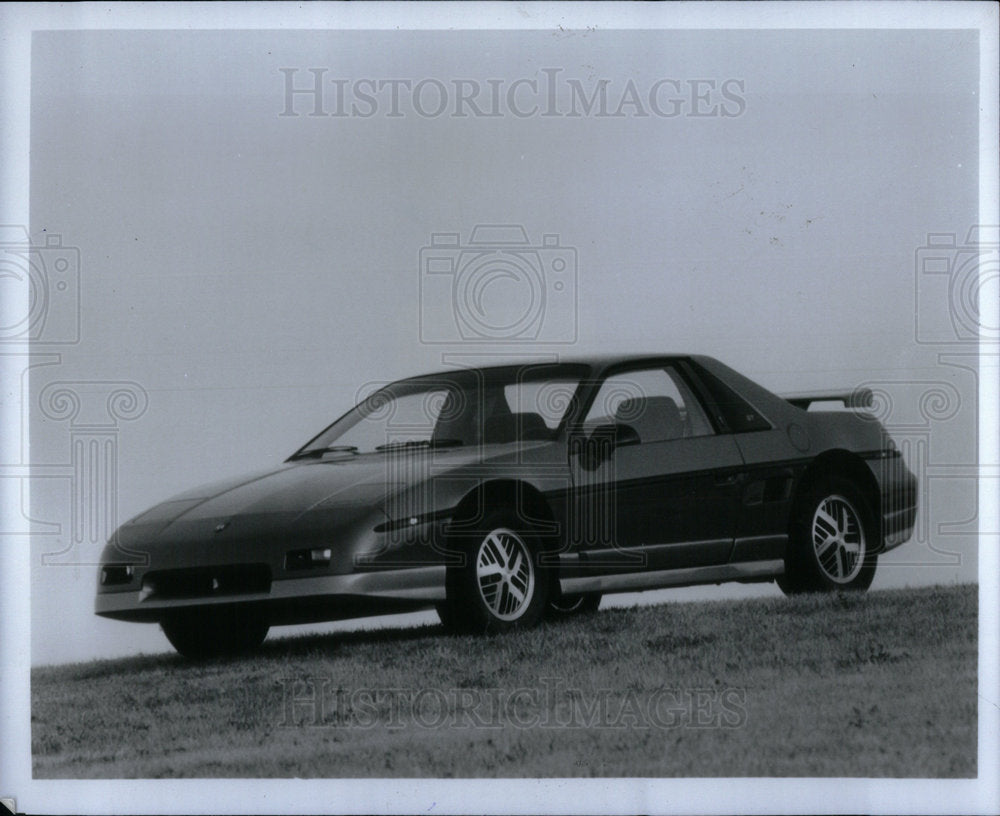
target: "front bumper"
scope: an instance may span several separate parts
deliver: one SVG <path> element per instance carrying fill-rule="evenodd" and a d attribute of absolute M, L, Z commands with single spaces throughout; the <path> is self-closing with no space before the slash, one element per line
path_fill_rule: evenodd
<path fill-rule="evenodd" d="M 191 597 L 159 599 L 154 595 L 144 597 L 142 590 L 101 593 L 96 596 L 95 609 L 97 615 L 126 621 L 155 622 L 177 609 L 234 605 L 249 605 L 261 608 L 273 622 L 289 623 L 339 619 L 426 606 L 445 600 L 445 566 L 419 567 L 273 580 L 268 591 L 233 594 L 224 593 Z"/>

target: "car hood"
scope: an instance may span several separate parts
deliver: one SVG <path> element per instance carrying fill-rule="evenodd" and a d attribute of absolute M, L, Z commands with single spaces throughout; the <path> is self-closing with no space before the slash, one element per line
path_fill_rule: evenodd
<path fill-rule="evenodd" d="M 203 485 L 175 496 L 153 507 L 131 520 L 128 524 L 165 525 L 183 518 L 188 521 L 206 518 L 222 518 L 245 514 L 266 514 L 299 515 L 322 503 L 339 499 L 341 504 L 372 507 L 379 503 L 385 492 L 384 463 L 352 461 L 348 467 L 335 462 L 307 462 L 286 464 L 277 468 Z"/>
<path fill-rule="evenodd" d="M 260 523 L 267 519 L 280 520 L 283 525 L 293 524 L 308 514 L 335 508 L 341 513 L 354 509 L 358 514 L 382 508 L 391 497 L 443 472 L 510 455 L 508 446 L 497 446 L 496 449 L 409 451 L 383 455 L 348 456 L 286 463 L 276 468 L 201 486 L 177 495 L 140 514 L 125 524 L 123 528 L 144 527 L 146 533 L 159 533 L 174 525 L 223 521 L 238 516 L 254 518 Z"/>

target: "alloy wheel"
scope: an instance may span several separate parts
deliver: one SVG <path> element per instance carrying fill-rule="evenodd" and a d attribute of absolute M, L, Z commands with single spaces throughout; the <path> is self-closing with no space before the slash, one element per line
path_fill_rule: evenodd
<path fill-rule="evenodd" d="M 866 546 L 864 529 L 857 511 L 845 497 L 838 495 L 831 495 L 822 500 L 815 511 L 812 522 L 812 539 L 816 558 L 820 568 L 828 579 L 839 584 L 847 584 L 854 580 L 860 572 L 865 562 Z"/>
<path fill-rule="evenodd" d="M 479 547 L 476 564 L 477 582 L 481 598 L 494 617 L 504 621 L 514 621 L 521 617 L 532 601 L 535 585 L 535 574 L 529 549 L 523 540 L 513 531 L 504 528 L 494 530 L 485 537 Z"/>

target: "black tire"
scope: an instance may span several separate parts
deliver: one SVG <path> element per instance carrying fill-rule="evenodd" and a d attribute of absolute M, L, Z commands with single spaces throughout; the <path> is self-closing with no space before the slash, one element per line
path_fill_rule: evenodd
<path fill-rule="evenodd" d="M 850 479 L 830 476 L 811 485 L 799 503 L 792 522 L 791 537 L 785 561 L 785 574 L 777 579 L 778 586 L 788 595 L 806 592 L 864 591 L 870 587 L 876 571 L 879 529 L 874 512 L 860 489 Z"/>
<path fill-rule="evenodd" d="M 443 626 L 450 631 L 455 631 L 459 628 L 457 624 L 456 616 L 451 605 L 446 601 L 435 605 L 436 612 Z"/>
<path fill-rule="evenodd" d="M 238 608 L 186 610 L 175 612 L 161 621 L 161 628 L 172 646 L 182 655 L 188 658 L 197 659 L 246 653 L 259 647 L 268 633 L 269 626 L 259 613 Z"/>
<path fill-rule="evenodd" d="M 534 626 L 542 617 L 549 598 L 549 575 L 539 562 L 540 549 L 536 535 L 530 527 L 514 513 L 504 507 L 488 512 L 475 533 L 463 533 L 456 542 L 464 557 L 461 565 L 449 567 L 447 581 L 447 601 L 438 607 L 439 615 L 446 626 L 453 631 L 482 634 L 497 633 Z"/>
<path fill-rule="evenodd" d="M 557 598 L 551 598 L 547 606 L 545 614 L 551 620 L 559 620 L 593 613 L 598 610 L 602 597 L 601 593 L 593 593 L 589 594 L 562 595 Z"/>

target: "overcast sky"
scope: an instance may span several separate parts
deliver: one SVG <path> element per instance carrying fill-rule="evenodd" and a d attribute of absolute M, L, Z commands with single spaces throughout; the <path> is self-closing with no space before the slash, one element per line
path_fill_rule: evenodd
<path fill-rule="evenodd" d="M 978 51 L 975 31 L 565 31 L 445 32 L 110 31 L 37 33 L 33 39 L 31 85 L 31 238 L 37 245 L 54 233 L 79 251 L 80 341 L 72 345 L 44 346 L 73 327 L 72 308 L 55 314 L 37 348 L 62 355 L 32 376 L 32 462 L 52 465 L 53 478 L 32 487 L 34 530 L 60 533 L 34 537 L 32 592 L 33 661 L 45 663 L 168 647 L 156 628 L 98 620 L 92 614 L 98 544 L 82 546 L 42 567 L 42 555 L 63 548 L 71 525 L 70 424 L 37 411 L 44 388 L 55 380 L 98 395 L 108 382 L 135 382 L 149 402 L 141 416 L 117 423 L 117 522 L 193 485 L 275 464 L 352 404 L 364 384 L 442 367 L 444 353 L 689 351 L 714 355 L 778 392 L 887 382 L 910 433 L 923 421 L 937 463 L 966 464 L 974 457 L 975 379 L 971 372 L 938 362 L 939 345 L 919 343 L 919 320 L 938 326 L 947 315 L 947 290 L 917 273 L 918 252 L 930 233 L 956 233 L 959 244 L 978 217 Z M 535 247 L 551 234 L 569 267 L 564 289 L 549 291 L 534 342 L 462 343 L 454 312 L 454 287 L 421 267 L 421 251 L 436 233 L 458 233 L 464 246 L 476 224 L 521 224 Z M 884 559 L 875 587 L 976 579 L 974 540 L 961 525 L 939 553 L 917 541 Z M 958 479 L 923 499 L 931 525 L 966 520 L 976 513 L 971 481 Z M 920 395 L 935 386 L 956 410 L 913 421 Z M 305 94 L 286 96 L 286 83 L 308 89 L 318 75 L 324 99 Z M 701 591 L 707 597 L 726 597 L 726 587 Z"/>

